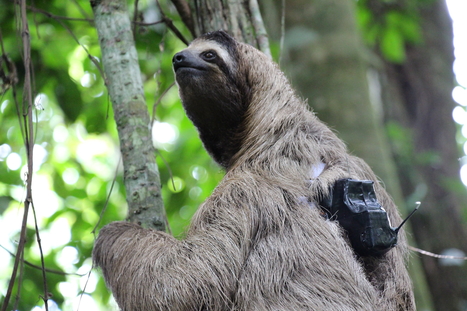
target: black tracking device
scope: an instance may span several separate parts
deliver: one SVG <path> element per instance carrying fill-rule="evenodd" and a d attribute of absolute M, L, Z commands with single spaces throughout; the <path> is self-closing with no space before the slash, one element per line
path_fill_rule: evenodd
<path fill-rule="evenodd" d="M 357 254 L 363 256 L 379 256 L 384 254 L 397 244 L 399 230 L 406 221 L 418 208 L 418 206 L 399 226 L 395 228 L 391 226 L 387 213 L 377 200 L 373 185 L 374 181 L 366 180 L 342 179 L 336 181 L 330 193 L 329 197 L 321 201 L 320 204 L 323 210 L 331 220 L 337 220 L 338 222 L 347 233 L 351 244 Z"/>

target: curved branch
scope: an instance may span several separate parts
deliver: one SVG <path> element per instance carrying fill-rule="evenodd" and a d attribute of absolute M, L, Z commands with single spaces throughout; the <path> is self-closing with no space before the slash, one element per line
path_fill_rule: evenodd
<path fill-rule="evenodd" d="M 182 20 L 189 30 L 193 37 L 196 37 L 195 29 L 194 24 L 193 18 L 190 7 L 189 7 L 188 3 L 184 0 L 172 0 L 172 2 L 176 8 Z"/>

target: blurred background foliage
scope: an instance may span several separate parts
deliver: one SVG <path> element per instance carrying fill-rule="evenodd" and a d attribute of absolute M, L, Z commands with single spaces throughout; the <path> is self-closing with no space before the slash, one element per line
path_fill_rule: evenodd
<path fill-rule="evenodd" d="M 101 310 L 116 309 L 102 279 L 92 270 L 91 253 L 94 240 L 93 228 L 97 225 L 102 211 L 101 226 L 112 221 L 124 219 L 126 215 L 126 205 L 117 135 L 110 102 L 100 71 L 89 58 L 83 46 L 99 61 L 100 51 L 91 8 L 87 1 L 66 1 L 53 0 L 31 2 L 28 13 L 34 71 L 35 113 L 34 121 L 35 133 L 33 192 L 34 203 L 47 268 L 57 271 L 47 273 L 47 280 L 54 304 L 50 310 Z M 181 236 L 198 205 L 202 203 L 223 176 L 223 172 L 209 157 L 202 146 L 195 129 L 184 113 L 174 81 L 171 60 L 174 53 L 184 48 L 184 44 L 161 23 L 147 27 L 135 26 L 135 36 L 148 108 L 155 120 L 153 131 L 162 186 L 162 192 L 172 232 L 176 236 Z M 0 97 L 0 247 L 0 283 L 0 298 L 5 294 L 14 258 L 10 253 L 15 251 L 22 217 L 22 201 L 25 193 L 24 176 L 26 169 L 26 154 L 12 89 Z M 405 43 L 421 40 L 417 11 L 406 5 L 403 10 L 385 11 L 379 16 L 375 1 L 359 0 L 357 18 L 368 45 L 378 48 L 388 60 L 398 63 L 405 60 Z M 1 31 L 5 50 L 18 69 L 17 97 L 20 102 L 24 71 L 21 55 L 21 38 L 17 28 L 18 13 L 12 1 L 2 0 L 0 13 Z M 43 288 L 40 269 L 25 265 L 18 310 L 40 310 L 43 303 L 40 298 Z M 28 238 L 24 258 L 33 265 L 40 265 L 40 256 L 34 234 L 33 216 L 28 221 Z M 138 20 L 148 23 L 159 21 L 161 16 L 154 1 L 138 1 Z M 410 157 L 413 152 L 403 128 L 394 123 L 388 128 L 403 156 Z M 184 26 L 170 1 L 160 0 L 162 9 L 184 35 L 191 41 L 189 32 Z M 275 60 L 280 57 L 279 42 L 272 41 L 271 46 Z M 134 3 L 129 0 L 129 9 L 133 17 Z M 417 6 L 422 0 L 407 1 Z M 52 17 L 43 12 L 49 12 L 57 17 Z"/>
<path fill-rule="evenodd" d="M 358 2 L 357 11 L 357 20 L 362 31 L 363 37 L 369 46 L 378 48 L 382 53 L 386 59 L 392 62 L 400 63 L 405 60 L 405 47 L 407 43 L 417 43 L 422 40 L 422 36 L 418 11 L 418 7 L 429 0 L 416 0 L 403 2 L 393 1 L 382 1 L 362 0 Z"/>
<path fill-rule="evenodd" d="M 99 220 L 99 215 L 105 207 L 100 226 L 112 221 L 124 219 L 126 215 L 126 204 L 117 134 L 109 97 L 99 70 L 89 58 L 83 46 L 99 61 L 100 53 L 96 30 L 91 22 L 51 18 L 41 12 L 48 12 L 57 16 L 82 19 L 93 19 L 93 13 L 87 1 L 55 1 L 33 2 L 28 12 L 34 75 L 35 108 L 34 119 L 35 131 L 33 195 L 47 269 L 57 270 L 68 275 L 48 273 L 48 285 L 54 302 L 63 310 L 76 310 L 79 304 L 81 310 L 107 310 L 110 295 L 102 280 L 93 273 L 88 277 L 92 264 L 90 257 L 95 236 L 91 232 Z M 171 61 L 173 54 L 186 46 L 161 24 L 147 27 L 136 27 L 135 34 L 149 112 L 155 111 L 154 142 L 158 148 L 157 161 L 161 172 L 162 192 L 173 235 L 181 235 L 198 206 L 211 192 L 223 175 L 221 169 L 215 165 L 204 150 L 195 129 L 183 111 L 174 82 Z M 25 188 L 23 180 L 26 169 L 26 154 L 12 91 L 8 90 L 0 99 L 0 244 L 0 266 L 9 268 L 0 269 L 0 298 L 5 294 L 14 258 L 8 252 L 15 252 L 21 225 L 22 211 Z M 12 2 L 5 2 L 0 11 L 1 29 L 5 50 L 17 67 L 19 80 L 17 95 L 20 103 L 24 71 L 21 55 L 21 38 L 16 28 L 18 15 Z M 40 269 L 25 265 L 19 310 L 30 310 L 43 304 L 39 296 L 43 288 Z M 24 256 L 30 264 L 40 265 L 40 256 L 34 234 L 34 219 L 29 216 L 27 245 Z M 140 21 L 153 22 L 160 20 L 160 14 L 154 1 L 139 1 Z M 165 12 L 188 39 L 189 34 L 180 21 L 172 5 L 160 1 Z M 153 107 L 167 89 L 166 95 Z M 114 180 L 114 189 L 109 192 Z"/>

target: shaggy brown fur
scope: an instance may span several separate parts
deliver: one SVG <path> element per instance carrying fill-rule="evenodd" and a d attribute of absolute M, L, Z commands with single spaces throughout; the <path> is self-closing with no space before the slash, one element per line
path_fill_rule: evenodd
<path fill-rule="evenodd" d="M 199 208 L 183 241 L 161 232 L 143 229 L 133 223 L 113 222 L 101 230 L 93 252 L 94 261 L 102 270 L 106 281 L 122 310 L 272 310 L 415 310 L 410 280 L 405 267 L 406 243 L 404 233 L 400 232 L 399 245 L 381 257 L 357 258 L 337 223 L 324 218 L 317 204 L 337 179 L 346 178 L 377 180 L 369 167 L 361 160 L 348 154 L 342 141 L 308 109 L 306 103 L 298 98 L 283 74 L 269 58 L 251 46 L 237 42 L 223 32 L 214 32 L 197 39 L 185 50 L 174 57 L 174 66 L 182 100 L 188 115 L 197 127 L 206 148 L 217 161 L 226 168 L 226 176 L 210 196 Z M 382 187 L 375 183 L 375 189 L 380 203 L 387 211 L 393 226 L 401 222 L 395 205 Z"/>

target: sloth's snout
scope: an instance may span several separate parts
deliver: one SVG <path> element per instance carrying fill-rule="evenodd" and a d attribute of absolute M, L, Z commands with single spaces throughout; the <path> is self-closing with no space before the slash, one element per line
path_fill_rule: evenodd
<path fill-rule="evenodd" d="M 184 54 L 183 50 L 182 52 L 179 52 L 174 55 L 173 60 L 172 59 L 173 64 L 179 63 L 184 61 L 186 57 Z"/>
<path fill-rule="evenodd" d="M 181 51 L 181 52 L 175 54 L 172 60 L 172 62 L 174 70 L 176 70 L 181 67 L 190 67 L 190 63 L 188 60 L 189 58 L 186 52 L 185 51 Z"/>
<path fill-rule="evenodd" d="M 206 64 L 198 57 L 197 57 L 190 52 L 190 51 L 185 50 L 175 54 L 172 60 L 174 71 L 176 71 L 180 68 L 190 68 L 200 70 L 206 70 L 207 68 Z"/>

